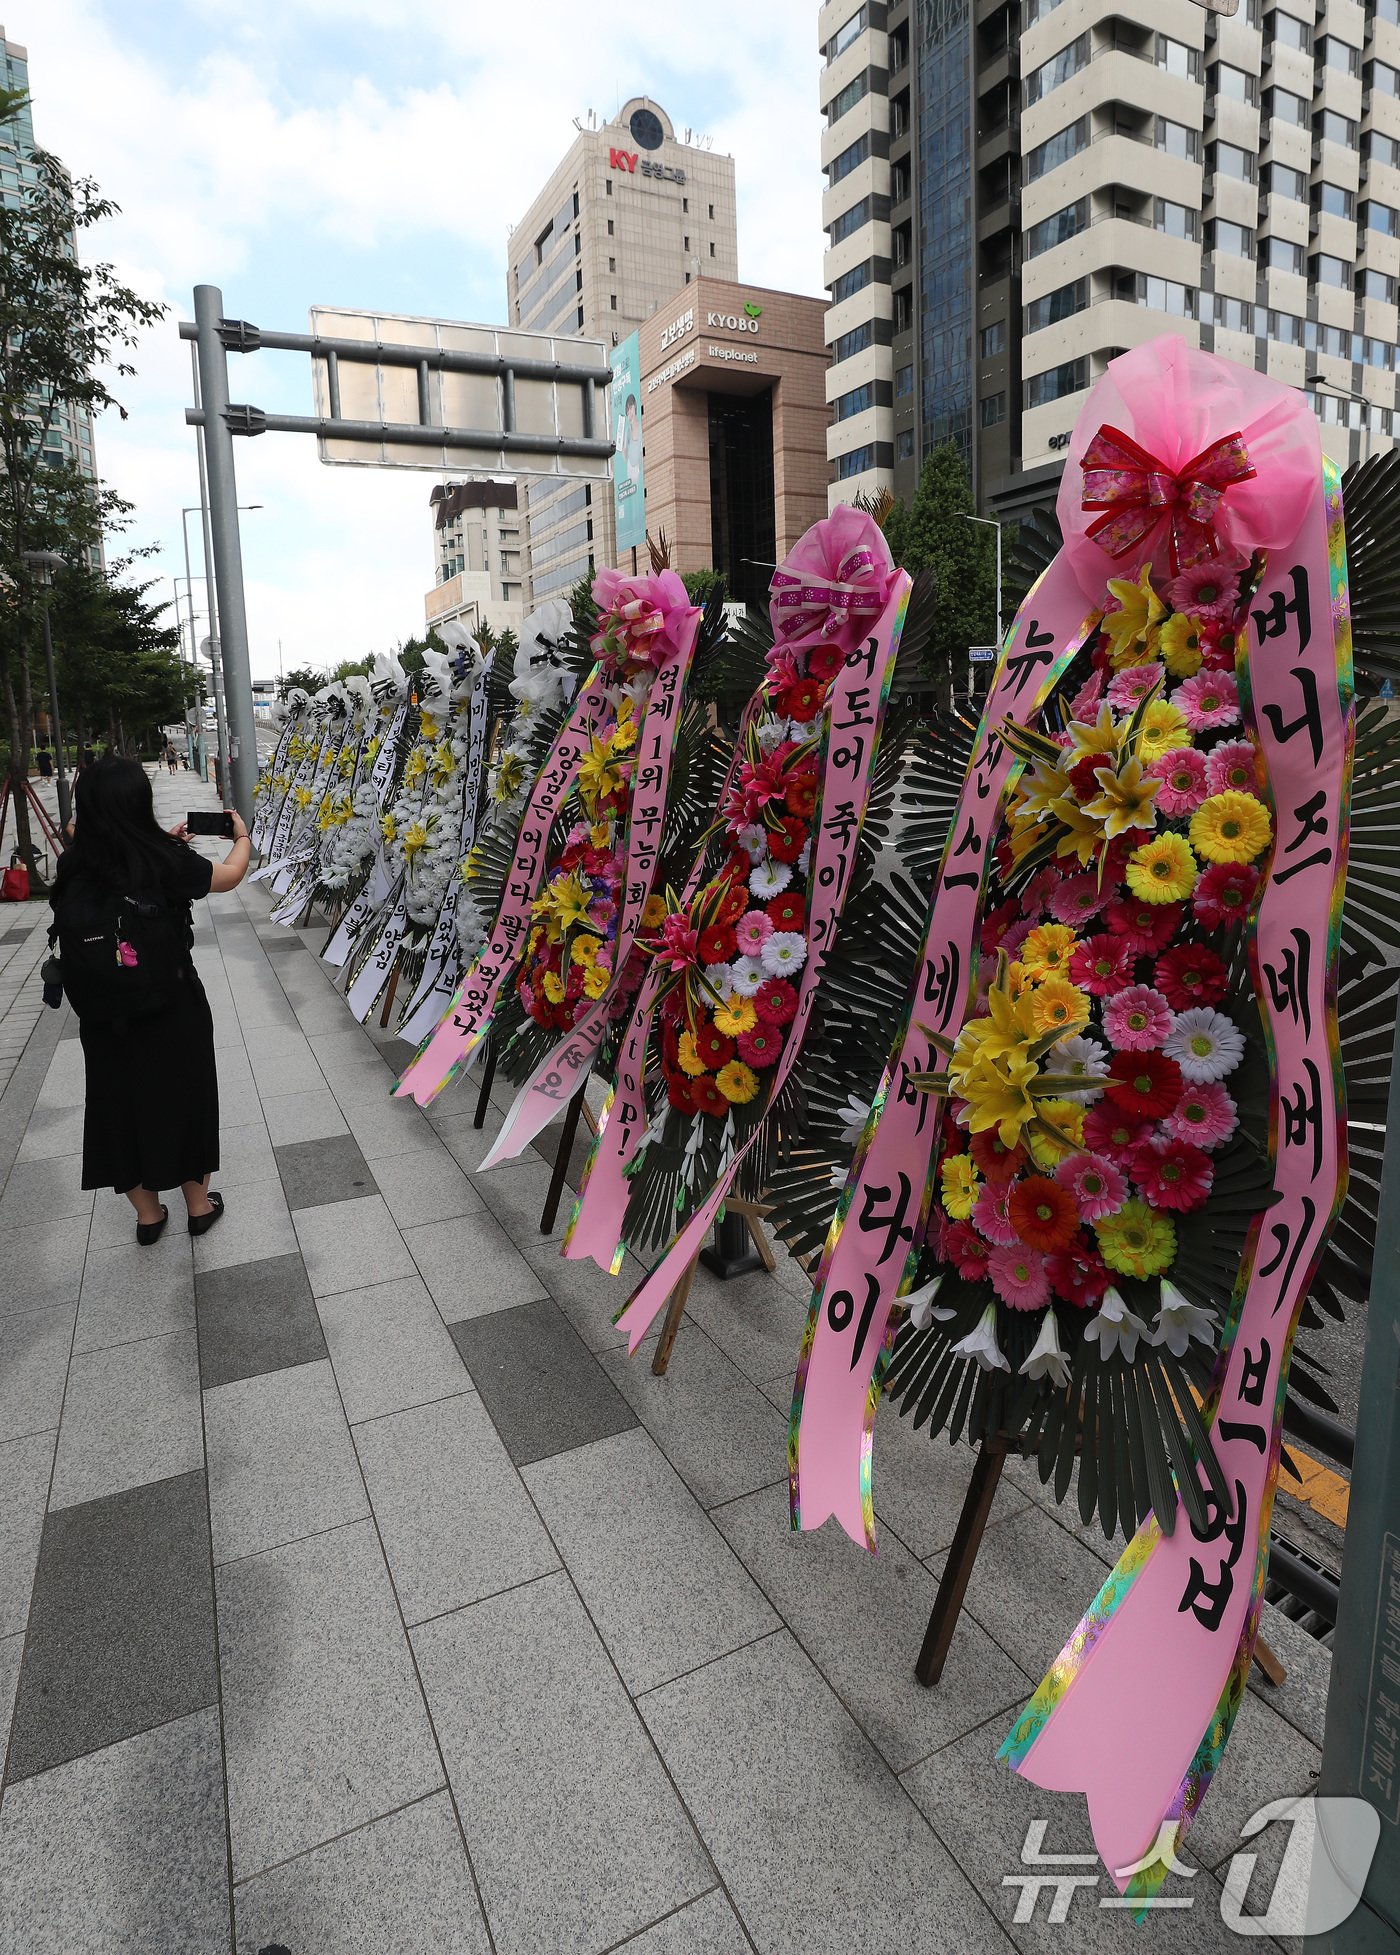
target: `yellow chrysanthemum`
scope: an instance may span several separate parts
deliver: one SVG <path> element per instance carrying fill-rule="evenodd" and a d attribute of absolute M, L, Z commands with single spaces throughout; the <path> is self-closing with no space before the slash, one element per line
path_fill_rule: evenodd
<path fill-rule="evenodd" d="M 570 951 L 571 963 L 588 968 L 594 963 L 598 955 L 599 941 L 590 935 L 581 934 L 573 940 Z"/>
<path fill-rule="evenodd" d="M 391 845 L 395 842 L 397 835 L 397 826 L 394 816 L 390 813 L 385 813 L 381 818 L 381 835 L 384 842 Z"/>
<path fill-rule="evenodd" d="M 565 994 L 565 984 L 557 973 L 550 971 L 545 973 L 542 982 L 542 988 L 547 1001 L 556 1005 L 563 1002 Z"/>
<path fill-rule="evenodd" d="M 1232 789 L 1206 799 L 1191 817 L 1190 840 L 1197 852 L 1208 861 L 1216 863 L 1246 863 L 1254 860 L 1269 844 L 1272 833 L 1270 814 L 1263 802 L 1250 795 Z"/>
<path fill-rule="evenodd" d="M 642 914 L 642 928 L 647 931 L 654 931 L 660 928 L 667 913 L 665 901 L 661 895 L 653 893 L 646 900 Z"/>
<path fill-rule="evenodd" d="M 610 744 L 614 753 L 626 753 L 635 745 L 638 735 L 638 728 L 635 722 L 630 718 L 619 721 L 612 734 Z"/>
<path fill-rule="evenodd" d="M 1151 631 L 1165 615 L 1166 607 L 1151 586 L 1151 564 L 1144 564 L 1137 580 L 1109 579 L 1108 588 L 1119 608 L 1104 615 L 1101 628 L 1110 640 L 1110 654 L 1114 668 L 1123 668 L 1140 662 L 1138 649 L 1148 642 Z"/>
<path fill-rule="evenodd" d="M 1189 678 L 1199 671 L 1202 661 L 1202 654 L 1199 643 L 1199 623 L 1184 613 L 1176 613 L 1161 624 L 1157 639 L 1158 649 L 1170 675 L 1179 678 Z"/>
<path fill-rule="evenodd" d="M 305 786 L 299 786 L 293 790 L 293 799 L 298 807 L 304 811 L 310 806 L 313 798 L 311 790 Z"/>
<path fill-rule="evenodd" d="M 1069 1100 L 1047 1097 L 1036 1100 L 1036 1111 L 1038 1118 L 1062 1137 L 1058 1141 L 1033 1129 L 1026 1135 L 1034 1160 L 1041 1169 L 1051 1169 L 1069 1154 L 1082 1149 L 1085 1113 L 1084 1108 Z"/>
<path fill-rule="evenodd" d="M 425 713 L 420 713 L 419 738 L 425 742 L 435 741 L 440 730 L 438 722 L 432 715 Z"/>
<path fill-rule="evenodd" d="M 750 1067 L 738 1060 L 730 1060 L 719 1072 L 716 1078 L 719 1089 L 726 1099 L 734 1104 L 747 1104 L 753 1100 L 758 1090 L 758 1076 Z"/>
<path fill-rule="evenodd" d="M 1066 970 L 1077 942 L 1075 931 L 1070 926 L 1052 923 L 1038 926 L 1030 932 L 1021 948 L 1019 960 L 1028 976 L 1037 983 Z"/>
<path fill-rule="evenodd" d="M 757 1021 L 757 1012 L 752 1000 L 735 994 L 730 996 L 726 1003 L 715 1009 L 713 1019 L 716 1029 L 728 1037 L 737 1037 L 751 1030 Z"/>
<path fill-rule="evenodd" d="M 1012 960 L 1007 965 L 1002 989 L 1007 997 L 1014 1002 L 1033 990 L 1033 981 L 1019 960 Z"/>
<path fill-rule="evenodd" d="M 544 928 L 542 924 L 536 924 L 531 930 L 527 939 L 527 953 L 533 953 L 544 934 Z"/>
<path fill-rule="evenodd" d="M 1164 904 L 1182 901 L 1191 894 L 1197 880 L 1198 868 L 1187 841 L 1175 833 L 1167 832 L 1140 846 L 1129 859 L 1126 874 L 1129 889 L 1141 900 L 1151 904 Z"/>
<path fill-rule="evenodd" d="M 583 980 L 583 989 L 586 996 L 591 999 L 596 999 L 602 996 L 611 981 L 611 970 L 595 962 L 586 969 Z"/>
<path fill-rule="evenodd" d="M 1038 1034 L 1054 1029 L 1067 1035 L 1086 1024 L 1090 1016 L 1090 1004 L 1087 994 L 1058 974 L 1049 978 L 1032 994 L 1031 1008 L 1033 1020 Z"/>
<path fill-rule="evenodd" d="M 965 1220 L 970 1216 L 978 1194 L 979 1178 L 970 1156 L 961 1153 L 945 1157 L 940 1166 L 940 1179 L 942 1183 L 941 1200 L 946 1211 L 953 1220 Z"/>
<path fill-rule="evenodd" d="M 1139 729 L 1138 752 L 1144 765 L 1149 766 L 1167 752 L 1191 744 L 1190 732 L 1180 711 L 1166 699 L 1156 699 L 1146 709 Z"/>
<path fill-rule="evenodd" d="M 1176 1238 L 1174 1225 L 1169 1217 L 1153 1210 L 1143 1201 L 1133 1197 L 1115 1214 L 1102 1218 L 1093 1225 L 1104 1261 L 1111 1270 L 1143 1280 L 1162 1273 L 1171 1266 L 1176 1254 Z"/>
<path fill-rule="evenodd" d="M 678 1056 L 680 1067 L 688 1076 L 697 1077 L 707 1070 L 705 1063 L 698 1054 L 693 1036 L 689 1031 L 681 1033 L 678 1044 Z"/>

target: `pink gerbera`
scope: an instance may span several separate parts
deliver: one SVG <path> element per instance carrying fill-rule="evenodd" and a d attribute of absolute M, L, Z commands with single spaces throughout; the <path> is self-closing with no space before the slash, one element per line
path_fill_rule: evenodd
<path fill-rule="evenodd" d="M 1248 913 L 1258 881 L 1257 865 L 1225 862 L 1212 864 L 1202 872 L 1193 894 L 1192 905 L 1195 918 L 1210 929 L 1242 922 Z"/>
<path fill-rule="evenodd" d="M 1023 944 L 1036 924 L 1031 917 L 1023 917 L 1005 931 L 998 948 L 1004 951 L 1009 960 L 1015 960 Z"/>
<path fill-rule="evenodd" d="M 1049 897 L 1048 906 L 1050 914 L 1056 921 L 1073 926 L 1097 915 L 1110 899 L 1110 892 L 1101 888 L 1098 878 L 1091 870 L 1066 877 L 1059 877 Z"/>
<path fill-rule="evenodd" d="M 1151 1131 L 1151 1123 L 1104 1100 L 1090 1108 L 1084 1123 L 1084 1139 L 1086 1147 L 1092 1153 L 1118 1161 L 1126 1159 L 1130 1151 Z"/>
<path fill-rule="evenodd" d="M 1128 1184 L 1122 1173 L 1108 1159 L 1089 1153 L 1067 1156 L 1056 1168 L 1054 1178 L 1074 1196 L 1083 1221 L 1091 1223 L 1118 1211 L 1128 1196 Z"/>
<path fill-rule="evenodd" d="M 1096 997 L 1104 997 L 1132 981 L 1134 952 L 1125 938 L 1102 931 L 1087 938 L 1073 950 L 1068 971 L 1072 982 Z"/>
<path fill-rule="evenodd" d="M 1117 1050 L 1146 1051 L 1160 1048 L 1173 1029 L 1173 1015 L 1165 997 L 1152 986 L 1137 983 L 1119 992 L 1105 1004 L 1103 1012 L 1103 1029 Z"/>
<path fill-rule="evenodd" d="M 1077 721 L 1091 723 L 1096 719 L 1098 706 L 1104 697 L 1105 685 L 1105 675 L 1102 671 L 1094 670 L 1070 704 L 1071 717 Z"/>
<path fill-rule="evenodd" d="M 1163 682 L 1164 669 L 1160 663 L 1152 662 L 1126 668 L 1116 673 L 1108 686 L 1107 701 L 1116 711 L 1131 712 Z"/>
<path fill-rule="evenodd" d="M 1189 1212 L 1201 1207 L 1209 1196 L 1213 1184 L 1214 1168 L 1207 1155 L 1198 1147 L 1181 1140 L 1170 1139 L 1164 1143 L 1146 1142 L 1134 1151 L 1131 1168 L 1133 1178 L 1151 1207 L 1158 1210 Z"/>
<path fill-rule="evenodd" d="M 1128 896 L 1111 904 L 1106 913 L 1105 920 L 1110 931 L 1126 940 L 1135 954 L 1146 954 L 1161 951 L 1175 937 L 1183 912 L 1181 904 L 1155 905 L 1145 904 Z"/>
<path fill-rule="evenodd" d="M 1235 1102 L 1226 1087 L 1218 1082 L 1186 1082 L 1179 1104 L 1163 1123 L 1167 1132 L 1173 1139 L 1190 1142 L 1200 1149 L 1212 1150 L 1230 1137 L 1239 1125 Z"/>
<path fill-rule="evenodd" d="M 1259 777 L 1255 750 L 1251 742 L 1244 738 L 1218 744 L 1206 758 L 1206 780 L 1210 795 L 1233 791 L 1259 796 Z"/>
<path fill-rule="evenodd" d="M 1161 782 L 1156 799 L 1156 807 L 1168 817 L 1191 814 L 1205 799 L 1209 790 L 1207 763 L 1203 756 L 1193 748 L 1177 748 L 1169 751 L 1151 764 L 1147 770 L 1149 776 Z"/>
<path fill-rule="evenodd" d="M 1046 866 L 1035 875 L 1026 886 L 1021 899 L 1021 908 L 1023 915 L 1038 920 L 1042 914 L 1048 901 L 1060 883 L 1060 876 L 1054 867 Z"/>
<path fill-rule="evenodd" d="M 988 1270 L 997 1295 L 1011 1308 L 1026 1311 L 1040 1309 L 1049 1299 L 1049 1283 L 1043 1254 L 1019 1244 L 992 1248 L 988 1260 Z"/>
<path fill-rule="evenodd" d="M 1231 673 L 1203 671 L 1176 687 L 1171 702 L 1180 712 L 1193 733 L 1237 725 L 1240 717 L 1237 682 Z"/>
<path fill-rule="evenodd" d="M 989 1251 L 987 1243 L 968 1222 L 957 1222 L 949 1225 L 943 1235 L 942 1248 L 943 1260 L 951 1262 L 965 1281 L 974 1281 L 985 1276 L 987 1272 Z"/>
<path fill-rule="evenodd" d="M 774 926 L 770 917 L 762 910 L 755 909 L 747 912 L 734 927 L 739 950 L 743 955 L 758 957 L 767 938 L 772 934 Z"/>
<path fill-rule="evenodd" d="M 1239 603 L 1238 571 L 1234 566 L 1208 561 L 1183 569 L 1166 587 L 1166 596 L 1175 610 L 1184 612 L 1197 620 L 1225 624 L 1230 622 Z"/>
<path fill-rule="evenodd" d="M 1013 1183 L 984 1183 L 973 1206 L 971 1221 L 988 1242 L 996 1245 L 1007 1246 L 1018 1242 L 1016 1226 L 1010 1221 L 1008 1203 Z"/>

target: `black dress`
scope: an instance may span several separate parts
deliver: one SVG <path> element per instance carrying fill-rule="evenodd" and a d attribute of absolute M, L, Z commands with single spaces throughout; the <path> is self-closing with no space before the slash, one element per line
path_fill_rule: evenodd
<path fill-rule="evenodd" d="M 215 1172 L 219 1164 L 218 1090 L 211 1009 L 191 959 L 186 958 L 174 1003 L 160 1012 L 130 1020 L 120 1028 L 102 1021 L 79 1022 L 86 1074 L 82 1188 L 110 1187 L 120 1194 L 139 1187 L 158 1193 Z M 209 895 L 213 864 L 186 847 L 170 851 L 164 895 L 174 908 L 183 909 L 187 941 L 191 939 L 190 903 Z M 61 900 L 65 879 L 61 872 L 54 899 Z"/>

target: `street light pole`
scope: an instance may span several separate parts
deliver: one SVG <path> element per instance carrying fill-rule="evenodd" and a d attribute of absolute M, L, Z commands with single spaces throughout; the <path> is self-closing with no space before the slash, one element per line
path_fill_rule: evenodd
<path fill-rule="evenodd" d="M 1362 409 L 1362 430 L 1365 452 L 1360 459 L 1368 460 L 1372 454 L 1374 425 L 1372 415 L 1374 404 L 1365 394 L 1326 379 L 1315 368 L 1305 372 L 1304 389 L 1310 391 L 1324 391 L 1359 403 Z"/>
<path fill-rule="evenodd" d="M 192 772 L 198 772 L 195 742 L 195 728 L 198 720 L 199 704 L 199 691 L 197 663 L 192 646 L 187 653 L 183 615 L 180 609 L 179 580 L 172 575 L 170 579 L 174 593 L 180 656 L 184 677 L 183 696 L 187 759 Z M 189 606 L 192 614 L 192 595 Z"/>
<path fill-rule="evenodd" d="M 55 570 L 65 567 L 65 558 L 49 551 L 23 551 L 22 560 L 35 573 L 44 594 L 42 617 L 47 686 L 54 741 L 60 828 L 65 835 L 71 818 L 71 802 L 64 755 L 64 748 L 50 624 L 49 595 Z"/>
<path fill-rule="evenodd" d="M 994 528 L 996 541 L 996 641 L 999 650 L 1003 637 L 1003 586 L 1002 563 L 1002 524 L 994 519 L 983 518 L 963 512 L 956 512 L 962 519 L 972 523 Z"/>
<path fill-rule="evenodd" d="M 194 623 L 191 568 L 187 518 L 191 512 L 201 514 L 209 631 L 209 652 L 216 718 L 217 747 L 220 758 L 220 778 L 225 799 L 229 796 L 228 727 L 224 680 L 217 619 L 216 580 L 213 573 L 202 428 L 195 431 L 202 503 L 181 508 L 186 570 L 186 589 L 190 615 L 191 660 L 197 669 L 198 643 Z M 262 504 L 237 506 L 244 511 L 261 510 Z M 195 392 L 198 400 L 198 369 L 195 365 Z"/>

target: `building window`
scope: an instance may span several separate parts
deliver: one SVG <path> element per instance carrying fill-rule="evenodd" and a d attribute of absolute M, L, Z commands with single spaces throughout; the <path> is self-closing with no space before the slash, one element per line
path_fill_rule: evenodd
<path fill-rule="evenodd" d="M 830 185 L 834 185 L 869 158 L 871 151 L 871 137 L 868 131 L 825 166 Z"/>
<path fill-rule="evenodd" d="M 1299 317 L 1284 312 L 1270 311 L 1267 318 L 1268 334 L 1271 340 L 1284 345 L 1301 346 L 1304 341 L 1304 321 Z"/>
<path fill-rule="evenodd" d="M 1375 299 L 1394 305 L 1396 298 L 1396 278 L 1374 269 L 1366 269 L 1359 274 L 1357 280 L 1357 294 L 1364 299 Z"/>
<path fill-rule="evenodd" d="M 1366 364 L 1378 367 L 1388 371 L 1394 369 L 1396 356 L 1396 346 L 1380 339 L 1367 338 L 1364 343 L 1364 360 Z"/>
<path fill-rule="evenodd" d="M 897 458 L 902 461 L 911 461 L 914 456 L 914 434 L 912 430 L 903 430 L 898 433 L 896 441 L 896 448 Z"/>
<path fill-rule="evenodd" d="M 1310 103 L 1302 97 L 1286 89 L 1274 87 L 1267 92 L 1264 103 L 1264 114 L 1288 126 L 1305 127 L 1309 119 Z"/>
<path fill-rule="evenodd" d="M 1344 42 L 1335 35 L 1328 34 L 1323 36 L 1318 45 L 1316 58 L 1319 66 L 1329 67 L 1347 76 L 1356 77 L 1360 75 L 1361 69 L 1360 51 Z"/>
<path fill-rule="evenodd" d="M 1343 218 L 1349 222 L 1354 219 L 1354 195 L 1350 190 L 1328 182 L 1323 182 L 1317 188 L 1315 195 L 1316 208 L 1319 212 Z"/>
<path fill-rule="evenodd" d="M 1117 297 L 1135 297 L 1143 306 L 1177 317 L 1193 318 L 1197 316 L 1197 294 L 1195 289 L 1178 282 L 1147 275 L 1129 273 L 1117 282 Z"/>
<path fill-rule="evenodd" d="M 1006 393 L 1002 391 L 982 398 L 979 404 L 980 425 L 984 428 L 990 428 L 1000 424 L 1006 419 Z"/>
<path fill-rule="evenodd" d="M 872 323 L 866 322 L 839 336 L 831 349 L 833 363 L 838 363 L 874 345 L 874 331 Z"/>
<path fill-rule="evenodd" d="M 607 235 L 612 236 L 615 234 L 615 227 L 613 219 L 607 219 Z"/>
<path fill-rule="evenodd" d="M 1348 329 L 1337 326 L 1322 326 L 1308 321 L 1305 330 L 1305 343 L 1309 349 L 1334 358 L 1350 360 L 1357 354 L 1359 344 Z"/>
<path fill-rule="evenodd" d="M 688 213 L 689 209 L 689 205 L 688 198 L 683 198 L 683 213 Z"/>
<path fill-rule="evenodd" d="M 1305 253 L 1303 245 L 1275 236 L 1262 242 L 1260 246 L 1260 269 L 1267 271 L 1281 271 L 1301 276 L 1305 270 Z"/>
<path fill-rule="evenodd" d="M 1309 26 L 1276 8 L 1272 17 L 1272 37 L 1274 44 L 1306 53 L 1311 49 L 1312 31 Z M 1266 50 L 1266 62 L 1272 57 Z"/>
<path fill-rule="evenodd" d="M 869 93 L 870 81 L 869 70 L 865 70 L 836 94 L 826 107 L 826 119 L 829 127 L 833 125 L 858 104 Z"/>
<path fill-rule="evenodd" d="M 1392 167 L 1400 167 L 1400 139 L 1374 130 L 1367 133 L 1365 153 L 1367 164 L 1378 163 Z"/>
<path fill-rule="evenodd" d="M 892 314 L 893 330 L 894 335 L 901 336 L 910 332 L 913 325 L 913 311 L 912 288 L 906 287 L 894 293 Z"/>
<path fill-rule="evenodd" d="M 1226 295 L 1216 294 L 1213 300 L 1213 312 L 1216 325 L 1229 330 L 1248 332 L 1253 331 L 1253 308 L 1249 303 Z"/>
<path fill-rule="evenodd" d="M 1261 182 L 1264 194 L 1277 196 L 1300 202 L 1307 201 L 1307 181 L 1302 171 L 1285 164 L 1274 162 L 1267 165 Z"/>
<path fill-rule="evenodd" d="M 688 234 L 683 236 L 683 249 L 688 252 L 690 248 L 690 238 Z"/>
<path fill-rule="evenodd" d="M 1212 148 L 1212 166 L 1214 173 L 1244 181 L 1254 181 L 1257 160 L 1254 155 L 1240 147 L 1226 142 L 1216 142 Z"/>
<path fill-rule="evenodd" d="M 914 385 L 914 370 L 912 364 L 907 364 L 897 369 L 894 384 L 894 393 L 896 397 L 904 397 L 912 394 Z"/>
<path fill-rule="evenodd" d="M 615 257 L 609 257 L 608 262 L 608 269 L 610 273 L 616 273 L 616 261 Z"/>
<path fill-rule="evenodd" d="M 865 383 L 860 386 L 836 398 L 833 403 L 835 419 L 839 422 L 867 410 L 875 405 L 874 383 Z"/>
<path fill-rule="evenodd" d="M 1315 119 L 1314 127 L 1315 135 L 1349 150 L 1355 150 L 1358 136 L 1358 126 L 1355 121 L 1333 110 L 1323 109 Z"/>
<path fill-rule="evenodd" d="M 840 304 L 871 283 L 873 278 L 873 260 L 866 260 L 852 268 L 834 281 L 830 289 L 832 306 Z"/>
<path fill-rule="evenodd" d="M 1070 205 L 1031 226 L 1025 234 L 1024 252 L 1028 260 L 1075 236 L 1088 227 L 1090 219 L 1090 207 L 1088 198 L 1080 198 Z"/>
<path fill-rule="evenodd" d="M 1079 154 L 1088 145 L 1088 118 L 1082 117 L 1030 151 L 1026 159 L 1026 183 L 1033 183 Z"/>
<path fill-rule="evenodd" d="M 610 198 L 613 193 L 613 184 L 611 176 L 605 180 L 605 194 Z"/>
<path fill-rule="evenodd" d="M 1201 136 L 1199 131 L 1159 116 L 1156 120 L 1155 147 L 1162 153 L 1187 160 L 1199 160 L 1201 153 Z"/>
<path fill-rule="evenodd" d="M 618 308 L 617 294 L 610 294 L 610 309 L 615 312 Z"/>
<path fill-rule="evenodd" d="M 1385 236 L 1392 237 L 1400 236 L 1400 213 L 1393 207 L 1369 199 L 1362 207 L 1361 214 L 1362 228 L 1375 231 Z"/>
<path fill-rule="evenodd" d="M 1164 235 L 1193 241 L 1199 237 L 1200 223 L 1199 212 L 1193 208 L 1160 198 L 1154 200 L 1154 228 Z"/>
<path fill-rule="evenodd" d="M 870 218 L 870 199 L 868 195 L 839 215 L 828 228 L 829 244 L 834 247 L 864 225 Z"/>
<path fill-rule="evenodd" d="M 1247 257 L 1252 257 L 1254 252 L 1254 233 L 1249 228 L 1227 220 L 1217 219 L 1210 225 L 1210 248 L 1218 254 Z"/>
<path fill-rule="evenodd" d="M 1368 86 L 1372 92 L 1394 98 L 1400 95 L 1400 71 L 1386 63 L 1381 61 L 1374 61 L 1369 65 Z"/>
<path fill-rule="evenodd" d="M 1066 397 L 1088 386 L 1088 359 L 1082 356 L 1026 380 L 1023 389 L 1024 406 L 1028 410 Z"/>
<path fill-rule="evenodd" d="M 1216 65 L 1213 71 L 1217 98 L 1231 100 L 1257 106 L 1259 99 L 1259 82 L 1257 77 L 1223 62 Z"/>
<path fill-rule="evenodd" d="M 1004 320 L 998 320 L 982 329 L 980 337 L 980 353 L 983 360 L 995 357 L 1004 351 L 1006 343 L 1005 324 Z"/>
<path fill-rule="evenodd" d="M 845 23 L 827 45 L 826 55 L 828 64 L 850 47 L 865 29 L 868 22 L 868 6 L 862 5 Z"/>
<path fill-rule="evenodd" d="M 716 245 L 714 241 L 710 241 L 708 249 L 709 255 L 712 259 L 716 257 Z"/>
<path fill-rule="evenodd" d="M 1024 312 L 1024 333 L 1030 334 L 1071 317 L 1088 306 L 1088 280 L 1081 277 L 1026 305 Z"/>
<path fill-rule="evenodd" d="M 1350 268 L 1343 260 L 1328 254 L 1317 254 L 1312 261 L 1312 276 L 1315 283 L 1329 286 L 1335 289 L 1347 289 L 1350 284 Z"/>
<path fill-rule="evenodd" d="M 1165 72 L 1178 77 L 1196 81 L 1201 78 L 1201 56 L 1199 51 L 1159 33 L 1156 40 L 1155 65 Z"/>
<path fill-rule="evenodd" d="M 875 449 L 873 444 L 867 444 L 836 458 L 836 470 L 838 479 L 847 480 L 874 467 L 875 463 Z"/>
<path fill-rule="evenodd" d="M 1024 100 L 1027 106 L 1035 104 L 1078 73 L 1088 64 L 1090 57 L 1090 37 L 1086 31 L 1026 76 Z"/>

